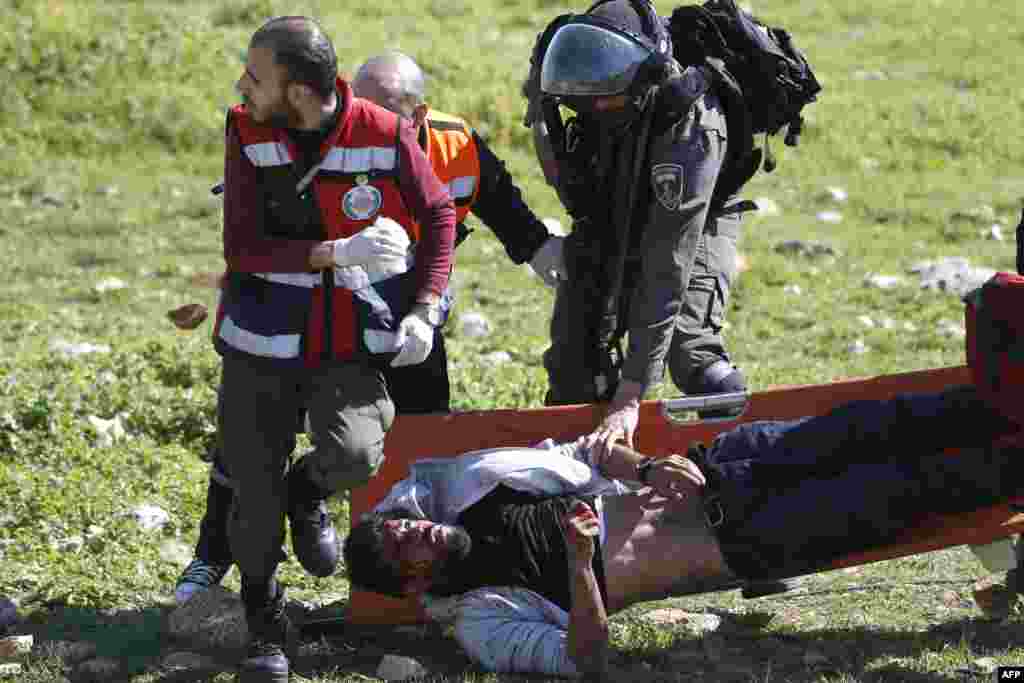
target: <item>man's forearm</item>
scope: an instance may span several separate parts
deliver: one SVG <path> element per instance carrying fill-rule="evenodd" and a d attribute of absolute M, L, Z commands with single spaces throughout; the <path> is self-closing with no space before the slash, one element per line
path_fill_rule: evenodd
<path fill-rule="evenodd" d="M 637 467 L 648 458 L 622 444 L 616 443 L 612 448 L 610 453 L 599 462 L 592 463 L 606 478 L 613 479 L 635 481 L 639 481 Z"/>
<path fill-rule="evenodd" d="M 576 667 L 582 673 L 603 673 L 607 671 L 608 663 L 608 621 L 602 597 L 592 568 L 589 564 L 581 568 L 570 567 L 571 606 L 568 632 L 568 653 Z"/>

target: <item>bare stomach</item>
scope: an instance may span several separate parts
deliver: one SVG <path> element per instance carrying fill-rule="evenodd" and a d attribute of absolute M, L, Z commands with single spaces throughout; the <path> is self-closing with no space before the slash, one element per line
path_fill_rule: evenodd
<path fill-rule="evenodd" d="M 735 584 L 735 577 L 726 565 L 715 536 L 705 522 L 703 505 L 699 497 L 691 497 L 681 501 L 669 501 L 655 495 L 648 489 L 634 494 L 603 498 L 606 533 L 606 541 L 602 549 L 608 599 L 607 612 L 616 611 L 636 602 L 722 589 Z"/>

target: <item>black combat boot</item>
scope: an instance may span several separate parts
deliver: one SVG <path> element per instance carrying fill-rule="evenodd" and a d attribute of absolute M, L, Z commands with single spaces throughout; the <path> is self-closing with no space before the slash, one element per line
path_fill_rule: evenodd
<path fill-rule="evenodd" d="M 250 588 L 243 579 L 242 596 L 250 638 L 246 656 L 240 664 L 238 683 L 287 683 L 289 678 L 289 663 L 286 653 L 291 630 L 291 626 L 284 611 L 285 601 L 283 589 L 272 580 L 272 591 L 264 585 Z"/>
<path fill-rule="evenodd" d="M 288 488 L 288 501 L 287 512 L 291 535 L 293 552 L 304 569 L 311 574 L 318 577 L 328 577 L 335 571 L 340 557 L 337 533 L 332 523 L 325 501 L 327 495 L 308 477 L 301 463 L 290 471 L 287 478 Z"/>

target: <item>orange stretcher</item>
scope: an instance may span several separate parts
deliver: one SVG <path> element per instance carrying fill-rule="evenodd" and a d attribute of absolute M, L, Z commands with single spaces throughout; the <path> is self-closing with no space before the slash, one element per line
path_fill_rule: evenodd
<path fill-rule="evenodd" d="M 477 449 L 510 446 L 527 446 L 548 438 L 568 441 L 592 430 L 603 416 L 602 408 L 596 404 L 535 409 L 463 412 L 444 415 L 408 415 L 397 418 L 385 442 L 385 459 L 376 477 L 365 486 L 352 492 L 351 511 L 353 521 L 380 501 L 393 484 L 407 476 L 409 463 L 420 458 L 454 456 Z M 692 409 L 693 398 L 642 402 L 636 440 L 637 450 L 652 456 L 684 453 L 692 441 L 705 441 L 741 422 L 769 419 L 789 419 L 820 414 L 846 402 L 859 399 L 885 399 L 901 393 L 939 391 L 945 387 L 972 382 L 967 366 L 961 366 L 858 379 L 842 380 L 827 384 L 776 388 L 750 394 L 744 413 L 737 419 L 681 423 L 674 415 L 678 405 Z M 929 516 L 906 531 L 890 545 L 840 558 L 831 568 L 847 567 L 966 544 L 981 545 L 1024 530 L 1024 516 L 1011 509 L 1009 502 L 965 514 Z M 422 613 L 413 602 L 399 600 L 355 589 L 350 596 L 350 622 L 371 625 L 410 623 L 424 620 Z"/>

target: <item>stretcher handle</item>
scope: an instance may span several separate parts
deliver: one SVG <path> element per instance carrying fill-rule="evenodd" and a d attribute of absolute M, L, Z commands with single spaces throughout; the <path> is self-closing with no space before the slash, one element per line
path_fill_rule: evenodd
<path fill-rule="evenodd" d="M 660 404 L 662 416 L 668 421 L 675 424 L 691 423 L 696 421 L 711 422 L 717 422 L 735 419 L 746 410 L 750 397 L 750 392 L 734 392 L 684 397 L 662 400 Z M 728 417 L 701 418 L 697 412 L 729 409 L 733 414 Z"/>

